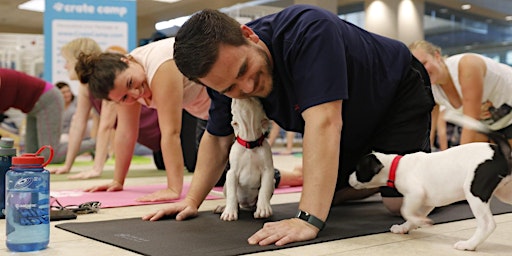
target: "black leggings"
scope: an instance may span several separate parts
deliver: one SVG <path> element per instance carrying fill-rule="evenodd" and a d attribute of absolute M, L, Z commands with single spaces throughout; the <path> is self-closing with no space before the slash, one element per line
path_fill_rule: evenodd
<path fill-rule="evenodd" d="M 182 127 L 180 137 L 182 150 L 183 152 L 184 164 L 188 172 L 194 172 L 197 159 L 197 154 L 200 141 L 205 130 L 206 125 L 207 121 L 195 117 L 188 113 L 187 111 L 183 110 L 182 121 Z M 165 170 L 165 167 L 161 150 L 153 152 L 153 156 L 154 162 L 158 170 Z"/>

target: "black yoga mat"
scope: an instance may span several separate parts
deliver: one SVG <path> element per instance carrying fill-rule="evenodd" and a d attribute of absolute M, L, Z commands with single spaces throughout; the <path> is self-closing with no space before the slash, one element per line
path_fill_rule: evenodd
<path fill-rule="evenodd" d="M 185 221 L 177 221 L 170 219 L 153 222 L 143 221 L 139 218 L 83 223 L 66 223 L 57 225 L 57 227 L 89 238 L 145 255 L 207 255 L 211 256 L 220 255 L 238 255 L 286 248 L 365 235 L 388 232 L 391 225 L 401 223 L 402 218 L 391 216 L 379 201 L 350 203 L 332 208 L 325 228 L 316 239 L 310 241 L 294 243 L 283 246 L 263 246 L 251 245 L 247 244 L 247 238 L 259 229 L 266 220 L 255 220 L 249 212 L 241 212 L 239 221 L 229 222 L 224 222 L 219 219 L 219 215 L 211 212 L 200 212 L 199 216 L 193 219 Z M 466 202 L 435 209 L 430 216 L 436 224 L 472 218 L 474 218 Z M 297 210 L 297 203 L 273 205 L 274 215 L 271 220 L 278 220 L 288 218 L 294 215 Z M 512 206 L 493 200 L 491 208 L 494 214 L 512 212 Z"/>

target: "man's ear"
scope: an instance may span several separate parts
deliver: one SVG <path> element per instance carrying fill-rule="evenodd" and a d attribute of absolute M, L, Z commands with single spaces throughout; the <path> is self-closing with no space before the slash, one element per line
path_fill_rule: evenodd
<path fill-rule="evenodd" d="M 252 42 L 254 43 L 258 43 L 259 42 L 259 38 L 255 32 L 249 27 L 243 24 L 241 26 L 242 34 Z"/>

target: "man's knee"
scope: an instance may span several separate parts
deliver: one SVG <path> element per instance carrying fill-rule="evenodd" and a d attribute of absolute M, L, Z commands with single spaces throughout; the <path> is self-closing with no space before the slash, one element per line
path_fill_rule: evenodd
<path fill-rule="evenodd" d="M 400 216 L 401 215 L 400 210 L 402 205 L 403 199 L 403 195 L 394 188 L 388 187 L 381 187 L 380 190 L 384 206 L 394 215 Z"/>

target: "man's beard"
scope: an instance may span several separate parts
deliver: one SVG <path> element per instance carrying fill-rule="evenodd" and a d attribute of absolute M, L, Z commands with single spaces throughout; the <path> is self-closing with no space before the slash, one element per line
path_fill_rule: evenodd
<path fill-rule="evenodd" d="M 265 63 L 264 68 L 264 70 L 265 72 L 262 71 L 260 76 L 265 76 L 271 79 L 269 79 L 268 91 L 264 90 L 264 95 L 261 95 L 261 97 L 266 97 L 269 95 L 273 88 L 272 68 L 272 64 L 269 57 L 265 51 L 261 48 L 256 46 L 252 46 L 256 48 L 257 53 L 261 56 Z"/>

